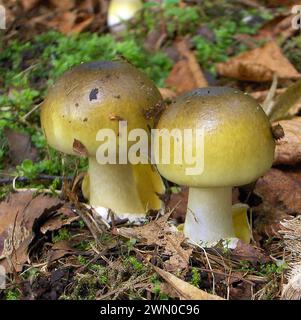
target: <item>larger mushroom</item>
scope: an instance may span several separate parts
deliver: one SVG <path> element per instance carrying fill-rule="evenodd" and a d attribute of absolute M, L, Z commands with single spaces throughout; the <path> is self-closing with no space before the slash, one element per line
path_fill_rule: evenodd
<path fill-rule="evenodd" d="M 127 121 L 128 131 L 135 129 L 143 129 L 147 134 L 154 125 L 154 120 L 145 116 L 146 112 L 162 102 L 161 96 L 157 88 L 147 76 L 128 63 L 121 61 L 101 61 L 81 64 L 67 72 L 58 80 L 47 96 L 42 106 L 41 113 L 41 123 L 48 143 L 55 149 L 68 154 L 76 154 L 73 148 L 74 143 L 77 139 L 84 146 L 88 153 L 89 161 L 88 175 L 85 179 L 83 185 L 83 192 L 89 199 L 90 204 L 105 217 L 110 209 L 120 217 L 128 217 L 131 221 L 144 216 L 150 210 L 160 210 L 163 205 L 157 194 L 164 193 L 164 186 L 160 176 L 151 164 L 118 164 L 120 154 L 117 154 L 117 164 L 99 164 L 96 158 L 96 153 L 101 143 L 96 139 L 97 134 L 100 129 L 112 129 L 118 138 L 119 132 L 119 120 Z M 119 147 L 117 138 L 116 151 Z"/>
<path fill-rule="evenodd" d="M 193 134 L 191 143 L 193 155 L 197 154 L 195 149 L 196 143 L 195 133 L 197 129 L 203 129 L 204 145 L 204 151 L 201 155 L 204 164 L 203 171 L 197 174 L 187 174 L 187 169 L 192 167 L 191 163 L 186 163 L 182 156 L 185 151 L 184 142 L 179 144 L 170 137 L 170 142 L 173 149 L 171 155 L 171 163 L 167 164 L 162 163 L 162 157 L 159 151 L 165 147 L 162 139 L 155 139 L 155 147 L 158 170 L 165 178 L 177 184 L 189 186 L 188 206 L 184 228 L 185 235 L 192 241 L 198 243 L 212 244 L 219 240 L 235 237 L 232 215 L 231 191 L 233 186 L 245 185 L 254 181 L 268 170 L 272 165 L 275 145 L 269 120 L 260 105 L 250 96 L 234 89 L 219 87 L 209 87 L 195 90 L 181 96 L 163 113 L 156 129 L 166 129 L 171 130 L 177 128 L 183 132 L 184 129 L 192 129 Z M 183 160 L 182 164 L 175 164 L 174 158 L 180 155 Z"/>

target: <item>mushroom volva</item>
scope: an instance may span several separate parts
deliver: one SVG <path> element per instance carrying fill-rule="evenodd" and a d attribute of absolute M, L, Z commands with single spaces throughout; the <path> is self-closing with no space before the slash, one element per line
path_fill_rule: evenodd
<path fill-rule="evenodd" d="M 145 216 L 149 210 L 160 210 L 163 205 L 157 194 L 164 193 L 164 185 L 160 176 L 153 166 L 149 163 L 132 164 L 128 162 L 123 164 L 117 163 L 100 164 L 97 160 L 96 154 L 100 144 L 97 140 L 97 134 L 100 129 L 112 129 L 117 138 L 119 134 L 119 120 L 127 121 L 128 130 L 137 129 L 142 129 L 150 135 L 150 130 L 154 125 L 154 119 L 145 117 L 145 111 L 149 110 L 162 102 L 162 97 L 153 82 L 145 75 L 129 63 L 122 61 L 100 61 L 96 62 L 84 63 L 75 67 L 63 75 L 50 90 L 42 106 L 41 113 L 41 124 L 48 143 L 55 149 L 68 154 L 76 154 L 73 149 L 74 141 L 78 140 L 85 146 L 89 159 L 89 166 L 88 173 L 83 183 L 83 192 L 93 207 L 105 217 L 110 209 L 119 217 L 127 217 L 131 220 Z M 121 155 L 117 154 L 117 159 Z M 117 153 L 119 149 L 117 144 Z"/>

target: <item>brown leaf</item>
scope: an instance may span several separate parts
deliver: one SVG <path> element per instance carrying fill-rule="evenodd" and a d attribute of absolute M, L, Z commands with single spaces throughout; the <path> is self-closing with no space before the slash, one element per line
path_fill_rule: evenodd
<path fill-rule="evenodd" d="M 59 241 L 53 245 L 49 253 L 48 260 L 48 264 L 47 262 L 48 267 L 55 261 L 60 259 L 68 255 L 73 254 L 77 251 L 73 249 L 68 241 Z"/>
<path fill-rule="evenodd" d="M 67 11 L 73 9 L 75 6 L 75 0 L 61 1 L 63 0 L 48 0 L 52 6 L 53 6 L 60 11 Z"/>
<path fill-rule="evenodd" d="M 49 21 L 47 21 L 47 26 L 58 30 L 59 31 L 65 34 L 69 34 L 72 30 L 73 26 L 74 27 L 77 16 L 75 12 L 73 11 L 65 11 L 67 12 L 62 12 L 54 18 Z"/>
<path fill-rule="evenodd" d="M 255 265 L 259 263 L 266 263 L 270 260 L 268 256 L 264 253 L 264 251 L 256 247 L 246 243 L 239 240 L 235 249 L 231 251 L 231 259 L 238 261 L 245 260 L 243 261 L 248 261 L 253 265 Z"/>
<path fill-rule="evenodd" d="M 254 38 L 258 40 L 262 40 L 261 39 L 265 40 L 269 38 L 272 39 L 276 39 L 281 36 L 281 41 L 283 41 L 289 38 L 295 33 L 298 31 L 292 28 L 292 20 L 294 16 L 294 15 L 290 14 L 288 15 L 279 15 L 274 18 L 263 25 L 259 30 L 257 34 Z"/>
<path fill-rule="evenodd" d="M 293 115 L 297 113 L 301 107 L 301 80 L 298 80 L 298 81 L 286 89 L 276 100 L 276 101 L 272 107 L 271 113 L 270 116 L 271 121 L 274 121 L 282 119 L 286 117 L 290 114 L 291 115 Z"/>
<path fill-rule="evenodd" d="M 173 91 L 171 89 L 163 88 L 159 88 L 159 90 L 164 100 L 169 99 L 171 100 L 177 96 L 177 94 Z"/>
<path fill-rule="evenodd" d="M 230 300 L 251 300 L 252 298 L 254 289 L 252 284 L 247 282 L 241 281 L 234 285 L 236 286 L 230 286 L 229 295 Z"/>
<path fill-rule="evenodd" d="M 194 54 L 190 50 L 186 40 L 181 40 L 176 43 L 176 46 L 182 58 L 174 65 L 172 70 L 169 76 L 166 81 L 166 85 L 171 88 L 175 87 L 177 93 L 182 93 L 196 88 L 205 87 L 209 85 L 200 67 Z"/>
<path fill-rule="evenodd" d="M 184 249 L 181 245 L 185 239 L 184 234 L 173 230 L 171 226 L 167 222 L 168 216 L 168 214 L 158 219 L 140 227 L 132 228 L 119 228 L 116 232 L 120 235 L 129 238 L 134 238 L 146 243 L 148 245 L 153 245 L 155 244 L 164 248 L 166 255 L 170 256 L 170 259 L 164 262 L 166 268 L 170 271 L 175 271 L 182 270 L 187 268 L 189 262 L 189 258 L 192 252 L 191 248 Z"/>
<path fill-rule="evenodd" d="M 282 126 L 284 133 L 284 137 L 278 141 L 276 147 L 274 164 L 277 165 L 281 164 L 286 165 L 290 165 L 292 166 L 301 163 L 301 117 L 297 117 L 289 120 L 285 120 L 277 122 Z"/>
<path fill-rule="evenodd" d="M 170 198 L 167 204 L 166 205 L 167 210 L 171 211 L 173 213 L 170 215 L 180 223 L 184 223 L 186 215 L 188 199 L 188 194 L 189 188 L 187 187 L 182 187 L 180 191 L 176 193 L 171 193 Z"/>
<path fill-rule="evenodd" d="M 79 33 L 85 30 L 90 26 L 94 19 L 94 17 L 93 15 L 89 15 L 82 18 L 81 21 L 75 23 L 73 27 L 71 28 L 70 33 Z"/>
<path fill-rule="evenodd" d="M 262 198 L 263 204 L 272 208 L 276 209 L 280 209 L 284 211 L 288 214 L 294 215 L 301 212 L 301 174 L 300 169 L 295 171 L 282 171 L 276 168 L 272 168 L 261 178 L 257 181 L 254 192 Z"/>
<path fill-rule="evenodd" d="M 62 204 L 59 199 L 40 194 L 34 198 L 34 192 L 26 191 L 27 192 L 15 193 L 11 193 L 6 200 L 0 203 L 0 265 L 4 266 L 8 272 L 17 271 L 21 271 L 23 266 L 28 260 L 28 249 L 36 233 L 38 221 L 45 219 L 55 212 Z"/>
<path fill-rule="evenodd" d="M 50 218 L 41 226 L 40 231 L 44 234 L 49 231 L 52 231 L 57 230 L 64 226 L 69 225 L 74 221 L 78 220 L 79 216 L 74 213 L 70 210 L 72 209 L 65 207 L 61 207 L 57 212 L 57 213 Z"/>
<path fill-rule="evenodd" d="M 280 48 L 275 41 L 270 41 L 263 46 L 247 52 L 242 53 L 237 56 L 230 59 L 224 63 L 217 64 L 217 70 L 220 75 L 242 80 L 253 81 L 257 82 L 272 81 L 274 73 L 281 79 L 297 79 L 301 76 L 289 61 L 282 53 Z"/>
<path fill-rule="evenodd" d="M 29 11 L 38 5 L 41 1 L 42 0 L 21 0 L 21 3 L 25 11 Z"/>
<path fill-rule="evenodd" d="M 255 217 L 253 232 L 255 238 L 259 239 L 257 236 L 263 235 L 268 237 L 279 236 L 278 232 L 281 227 L 280 222 L 285 219 L 290 219 L 295 215 L 301 213 L 301 170 L 300 169 L 282 171 L 278 169 L 273 168 L 257 181 L 254 192 L 262 198 L 262 204 L 252 209 Z"/>
<path fill-rule="evenodd" d="M 88 155 L 89 154 L 87 149 L 86 148 L 79 140 L 75 139 L 74 138 L 73 145 L 73 151 L 79 155 L 82 156 L 87 157 Z"/>
<path fill-rule="evenodd" d="M 179 298 L 179 294 L 177 292 L 169 283 L 165 282 L 160 284 L 160 293 L 164 294 L 171 298 Z"/>
<path fill-rule="evenodd" d="M 184 281 L 170 273 L 161 269 L 157 267 L 153 266 L 154 270 L 168 283 L 171 285 L 174 290 L 178 293 L 181 300 L 224 300 L 224 299 L 216 295 L 210 294 Z"/>
<path fill-rule="evenodd" d="M 290 7 L 294 5 L 301 4 L 301 1 L 299 0 L 267 0 L 266 3 L 267 6 L 270 7 L 276 7 L 283 6 Z"/>
<path fill-rule="evenodd" d="M 13 164 L 16 165 L 20 164 L 24 161 L 22 160 L 28 159 L 34 161 L 38 160 L 37 159 L 38 155 L 37 149 L 32 146 L 30 137 L 28 134 L 24 133 L 17 132 L 13 130 L 7 128 L 4 130 L 4 134 L 7 140 L 9 149 L 9 156 Z"/>
<path fill-rule="evenodd" d="M 147 50 L 151 52 L 155 52 L 159 50 L 162 44 L 167 37 L 167 34 L 164 29 L 160 28 L 156 29 L 155 29 L 147 34 L 144 44 L 144 46 Z"/>

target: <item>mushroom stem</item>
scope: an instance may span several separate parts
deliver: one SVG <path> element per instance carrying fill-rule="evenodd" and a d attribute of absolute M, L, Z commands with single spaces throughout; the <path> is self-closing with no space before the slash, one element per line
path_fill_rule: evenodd
<path fill-rule="evenodd" d="M 88 173 L 89 181 L 84 181 L 83 186 L 83 192 L 85 196 L 88 196 L 90 204 L 106 219 L 110 208 L 119 218 L 127 218 L 132 221 L 145 217 L 148 210 L 158 210 L 162 209 L 162 203 L 157 194 L 158 193 L 164 193 L 164 186 L 160 176 L 150 164 L 139 164 L 135 165 L 129 164 L 99 164 L 94 157 L 90 157 Z"/>
<path fill-rule="evenodd" d="M 212 245 L 216 242 L 222 239 L 226 239 L 235 237 L 232 219 L 232 187 L 225 187 L 223 188 L 190 188 L 189 191 L 188 204 L 184 230 L 185 236 L 194 242 L 208 245 Z"/>

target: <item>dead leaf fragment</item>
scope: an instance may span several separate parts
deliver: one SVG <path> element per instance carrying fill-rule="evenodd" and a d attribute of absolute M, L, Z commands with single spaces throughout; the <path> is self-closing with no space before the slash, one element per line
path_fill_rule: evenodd
<path fill-rule="evenodd" d="M 163 98 L 163 100 L 170 99 L 170 100 L 176 97 L 177 95 L 173 90 L 166 88 L 159 88 L 159 90 Z"/>
<path fill-rule="evenodd" d="M 266 263 L 270 260 L 268 256 L 265 254 L 263 250 L 259 249 L 259 248 L 246 243 L 239 240 L 235 249 L 231 251 L 231 257 L 233 260 L 242 261 L 240 260 L 248 261 L 253 265 L 255 265 L 259 263 Z"/>
<path fill-rule="evenodd" d="M 38 155 L 37 149 L 32 146 L 30 137 L 28 134 L 24 133 L 17 132 L 13 130 L 6 128 L 4 131 L 5 136 L 7 140 L 9 149 L 9 156 L 13 164 L 16 165 L 20 164 L 24 161 L 22 160 L 28 159 L 34 161 L 38 160 L 37 159 Z"/>
<path fill-rule="evenodd" d="M 275 41 L 270 41 L 263 46 L 247 52 L 242 53 L 237 56 L 230 59 L 224 63 L 217 64 L 217 70 L 220 75 L 233 78 L 240 80 L 252 81 L 259 82 L 272 81 L 274 73 L 280 79 L 296 79 L 300 78 L 300 74 L 283 54 L 280 48 Z"/>
<path fill-rule="evenodd" d="M 275 16 L 272 20 L 270 20 L 261 27 L 258 32 L 256 36 L 255 34 L 255 39 L 261 40 L 281 38 L 281 42 L 289 38 L 297 32 L 297 30 L 293 29 L 292 25 L 292 21 L 295 15 L 289 14 L 286 15 L 279 15 Z"/>
<path fill-rule="evenodd" d="M 33 192 L 27 191 L 20 193 L 11 193 L 8 198 L 0 203 L 0 265 L 4 266 L 8 272 L 17 271 L 21 271 L 24 263 L 28 260 L 28 249 L 36 233 L 36 227 L 38 222 L 50 216 L 63 205 L 59 199 L 50 197 L 42 194 L 35 196 Z"/>
<path fill-rule="evenodd" d="M 187 43 L 186 40 L 182 40 L 178 42 L 177 41 L 176 46 L 180 54 L 181 58 L 178 62 L 174 65 L 172 70 L 166 81 L 167 87 L 175 88 L 178 94 L 197 88 L 204 87 L 208 86 L 208 83 L 201 69 L 193 52 L 191 52 Z"/>
<path fill-rule="evenodd" d="M 171 285 L 174 290 L 178 293 L 181 300 L 224 300 L 224 299 L 216 295 L 210 294 L 184 281 L 170 273 L 161 269 L 157 267 L 153 266 L 154 269 L 165 281 Z"/>
<path fill-rule="evenodd" d="M 262 198 L 264 204 L 272 208 L 276 208 L 284 210 L 286 213 L 294 215 L 301 212 L 301 174 L 300 170 L 295 172 L 291 171 L 284 171 L 274 168 L 272 168 L 261 178 L 257 181 L 256 186 L 254 192 Z"/>
<path fill-rule="evenodd" d="M 295 115 L 301 107 L 301 80 L 299 80 L 291 86 L 283 93 L 278 97 L 276 101 L 272 107 L 272 109 L 270 117 L 271 121 L 274 121 L 285 118 L 288 114 Z"/>
<path fill-rule="evenodd" d="M 189 189 L 188 187 L 182 187 L 180 191 L 176 193 L 171 193 L 168 203 L 166 205 L 167 210 L 171 211 L 173 213 L 170 215 L 180 223 L 184 223 L 186 215 L 188 199 L 188 195 Z"/>
<path fill-rule="evenodd" d="M 73 145 L 73 151 L 77 154 L 81 156 L 87 157 L 89 154 L 87 149 L 79 140 L 75 139 L 74 138 Z"/>
<path fill-rule="evenodd" d="M 253 231 L 256 235 L 266 235 L 270 237 L 275 236 L 279 236 L 279 231 L 281 227 L 280 222 L 284 219 L 290 220 L 294 216 L 301 213 L 301 169 L 280 170 L 275 168 L 272 168 L 261 178 L 257 181 L 254 192 L 257 195 L 262 199 L 262 203 L 253 209 L 253 213 L 256 218 L 254 222 L 254 227 Z"/>
<path fill-rule="evenodd" d="M 40 0 L 21 0 L 21 3 L 25 11 L 29 11 L 35 7 L 39 4 Z"/>
<path fill-rule="evenodd" d="M 181 246 L 185 239 L 184 234 L 172 229 L 174 228 L 167 223 L 167 219 L 169 215 L 165 215 L 157 220 L 153 221 L 143 226 L 134 228 L 119 228 L 117 232 L 120 235 L 129 238 L 134 238 L 146 243 L 148 245 L 153 245 L 155 244 L 164 248 L 164 253 L 170 257 L 164 264 L 168 271 L 175 271 L 187 269 L 189 261 L 189 258 L 192 252 L 192 248 L 185 249 Z"/>
<path fill-rule="evenodd" d="M 301 117 L 298 117 L 288 120 L 279 121 L 279 123 L 283 129 L 284 133 L 284 137 L 277 142 L 275 153 L 275 157 L 274 164 L 277 165 L 281 164 L 284 165 L 290 165 L 292 166 L 301 163 Z"/>
<path fill-rule="evenodd" d="M 41 226 L 40 231 L 44 234 L 49 231 L 52 231 L 57 230 L 64 226 L 69 225 L 74 221 L 78 220 L 79 216 L 74 213 L 71 209 L 66 207 L 61 207 L 57 212 L 57 213 L 50 218 Z"/>
<path fill-rule="evenodd" d="M 59 241 L 53 245 L 49 253 L 48 260 L 48 264 L 47 262 L 48 267 L 55 261 L 56 261 L 68 255 L 76 253 L 76 250 L 74 250 L 68 241 Z"/>

